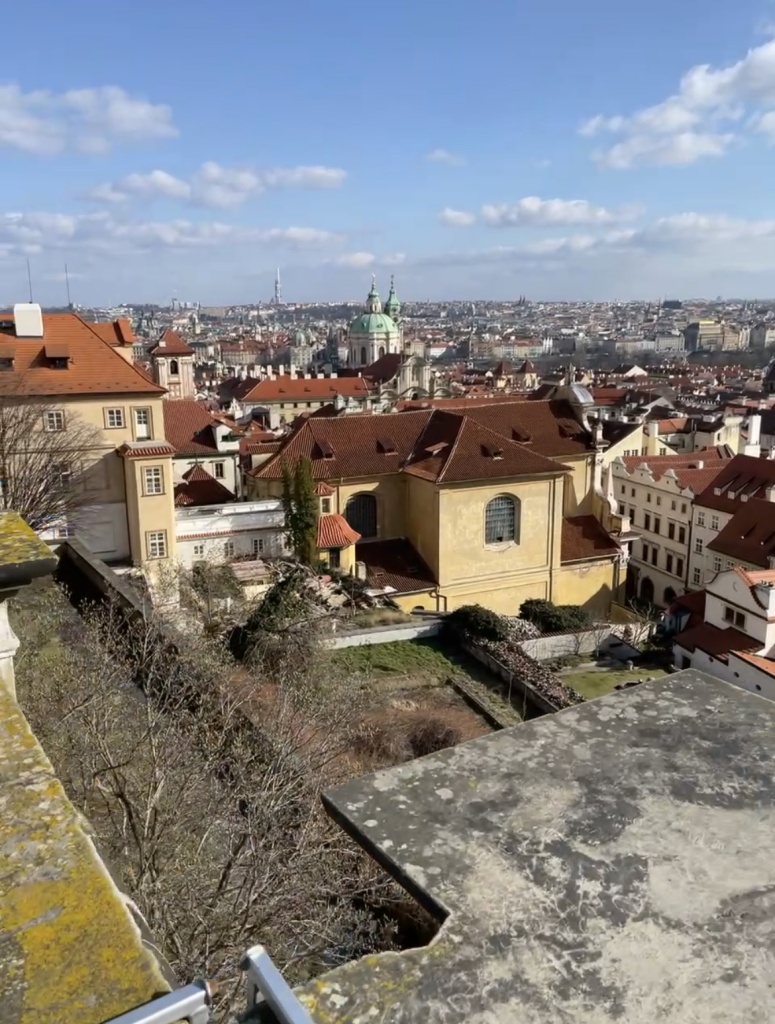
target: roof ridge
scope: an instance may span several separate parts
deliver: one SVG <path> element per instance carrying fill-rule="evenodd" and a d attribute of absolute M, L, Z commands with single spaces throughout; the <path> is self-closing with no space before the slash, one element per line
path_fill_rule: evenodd
<path fill-rule="evenodd" d="M 88 328 L 89 332 L 103 344 L 115 357 L 122 360 L 147 386 L 149 379 L 140 373 L 134 362 L 129 362 L 122 357 L 98 332 L 94 330 L 90 322 L 86 321 L 77 313 L 71 314 Z M 160 392 L 167 393 L 167 389 L 153 381 L 153 385 L 158 388 Z"/>

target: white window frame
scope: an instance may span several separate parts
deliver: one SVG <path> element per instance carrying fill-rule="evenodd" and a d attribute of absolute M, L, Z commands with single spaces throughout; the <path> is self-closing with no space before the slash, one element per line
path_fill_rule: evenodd
<path fill-rule="evenodd" d="M 235 545 L 233 540 L 227 540 L 224 544 L 224 558 L 233 558 L 235 555 Z"/>
<path fill-rule="evenodd" d="M 225 478 L 225 462 L 222 461 L 213 463 L 213 475 L 215 479 L 222 480 Z"/>
<path fill-rule="evenodd" d="M 720 529 L 720 519 L 718 515 L 711 516 L 710 529 L 717 531 Z"/>
<path fill-rule="evenodd" d="M 704 511 L 698 511 L 697 516 L 697 525 L 703 527 L 705 526 L 705 515 Z"/>
<path fill-rule="evenodd" d="M 64 410 L 47 410 L 43 415 L 44 432 L 61 432 L 65 430 L 65 415 Z"/>
<path fill-rule="evenodd" d="M 152 438 L 152 413 L 150 408 L 144 407 L 133 408 L 133 420 L 135 436 L 135 440 L 148 440 Z M 140 417 L 143 416 L 147 419 L 147 424 L 144 425 L 144 430 L 141 431 Z M 144 431 L 147 426 L 147 432 Z"/>
<path fill-rule="evenodd" d="M 700 567 L 695 567 L 693 571 L 693 585 L 701 586 L 702 580 L 702 573 Z"/>
<path fill-rule="evenodd" d="M 104 420 L 106 429 L 121 429 L 125 428 L 126 422 L 125 415 L 125 411 L 123 407 L 106 407 L 104 410 Z"/>
<path fill-rule="evenodd" d="M 159 531 L 150 531 L 146 533 L 146 547 L 148 559 L 161 559 L 167 557 L 167 530 L 161 530 Z"/>
<path fill-rule="evenodd" d="M 264 553 L 264 548 L 265 546 L 263 538 L 252 538 L 251 545 L 252 553 L 254 557 L 258 557 Z"/>
<path fill-rule="evenodd" d="M 204 557 L 205 553 L 205 544 L 202 542 L 193 545 L 193 556 L 198 558 Z"/>
<path fill-rule="evenodd" d="M 163 467 L 159 466 L 143 467 L 143 496 L 158 496 L 164 494 L 164 474 Z"/>

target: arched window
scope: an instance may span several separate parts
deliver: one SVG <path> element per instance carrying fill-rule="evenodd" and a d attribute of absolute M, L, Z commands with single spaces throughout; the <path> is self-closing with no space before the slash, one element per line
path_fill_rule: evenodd
<path fill-rule="evenodd" d="M 177 376 L 179 373 L 179 367 L 178 362 L 175 358 L 170 361 L 170 376 Z"/>
<path fill-rule="evenodd" d="M 377 537 L 377 504 L 375 495 L 366 493 L 353 496 L 347 502 L 345 509 L 345 518 L 349 525 L 365 539 Z"/>
<path fill-rule="evenodd" d="M 384 357 L 385 353 L 385 347 L 380 345 L 378 354 L 380 358 Z"/>
<path fill-rule="evenodd" d="M 653 583 L 649 577 L 643 577 L 640 584 L 640 598 L 642 602 L 650 605 L 654 603 L 655 590 Z"/>
<path fill-rule="evenodd" d="M 485 511 L 485 544 L 495 544 L 507 542 L 519 542 L 520 512 L 520 505 L 519 500 L 509 495 L 501 495 L 492 499 L 487 505 Z"/>
<path fill-rule="evenodd" d="M 669 607 L 676 599 L 676 594 L 675 590 L 671 587 L 667 587 L 664 592 L 664 604 Z"/>
<path fill-rule="evenodd" d="M 361 357 L 360 359 L 361 365 L 366 365 L 367 361 L 367 350 L 365 346 L 361 346 Z"/>

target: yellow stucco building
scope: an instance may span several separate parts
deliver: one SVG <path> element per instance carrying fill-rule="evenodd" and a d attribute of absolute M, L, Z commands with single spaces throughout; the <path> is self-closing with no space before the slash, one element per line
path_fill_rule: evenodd
<path fill-rule="evenodd" d="M 251 473 L 251 486 L 257 498 L 281 494 L 282 459 L 310 458 L 320 500 L 319 548 L 323 559 L 365 578 L 373 589 L 390 595 L 403 609 L 450 610 L 467 603 L 480 603 L 500 613 L 515 614 L 527 598 L 545 598 L 559 604 L 580 604 L 596 614 L 605 614 L 622 583 L 621 548 L 592 515 L 601 462 L 600 442 L 587 423 L 584 395 L 571 389 L 553 400 L 502 402 L 451 411 L 432 409 L 376 416 L 300 419 L 278 453 Z"/>
<path fill-rule="evenodd" d="M 126 560 L 145 567 L 175 557 L 175 529 L 172 460 L 174 449 L 164 438 L 163 399 L 167 391 L 132 363 L 132 335 L 129 323 L 91 324 L 72 313 L 43 314 L 36 304 L 18 304 L 12 312 L 0 314 L 0 401 L 9 416 L 17 404 L 36 409 L 32 431 L 61 435 L 64 441 L 47 447 L 64 453 L 61 465 L 42 458 L 43 471 L 66 474 L 79 499 L 69 515 L 53 518 L 40 535 L 53 544 L 77 533 L 92 552 L 111 562 Z M 10 472 L 29 472 L 29 461 L 14 464 L 14 453 L 9 454 Z M 71 452 L 67 453 L 67 437 L 79 437 Z M 41 450 L 45 453 L 48 442 L 42 441 Z"/>

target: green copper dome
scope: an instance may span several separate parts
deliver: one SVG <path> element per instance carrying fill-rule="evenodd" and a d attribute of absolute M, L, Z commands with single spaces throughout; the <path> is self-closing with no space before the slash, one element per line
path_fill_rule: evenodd
<path fill-rule="evenodd" d="M 350 334 L 396 334 L 398 330 L 397 326 L 393 320 L 386 314 L 381 312 L 364 312 L 357 317 L 350 325 Z"/>

